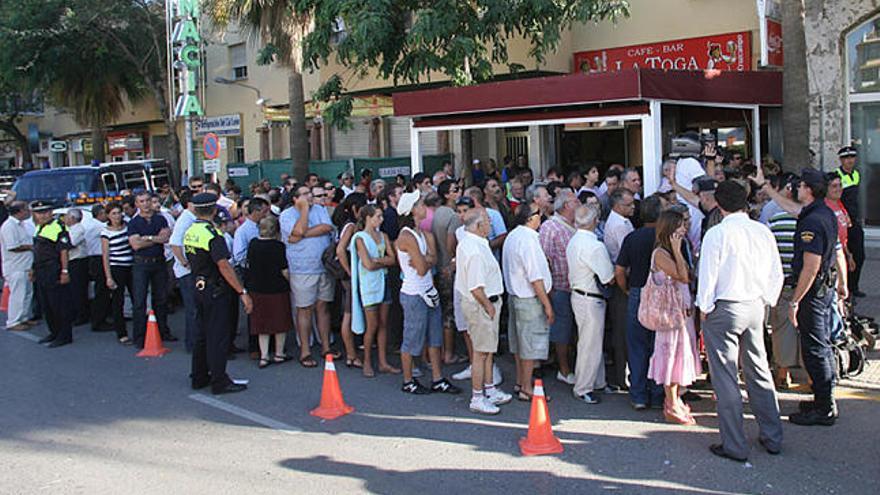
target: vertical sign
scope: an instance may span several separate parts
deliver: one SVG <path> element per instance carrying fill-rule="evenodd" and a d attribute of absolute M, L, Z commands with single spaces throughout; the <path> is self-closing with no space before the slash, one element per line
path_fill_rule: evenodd
<path fill-rule="evenodd" d="M 200 13 L 199 0 L 168 0 L 166 7 L 168 11 L 167 15 L 170 25 L 169 30 L 171 52 L 168 56 L 174 60 L 171 64 L 174 76 L 178 81 L 179 90 L 174 94 L 174 84 L 171 92 L 176 96 L 174 103 L 174 118 L 200 116 L 204 114 L 198 95 L 198 86 L 201 63 L 201 38 L 199 30 L 199 17 Z"/>
<path fill-rule="evenodd" d="M 782 68 L 783 64 L 782 29 L 781 19 L 782 15 L 781 0 L 756 0 L 757 10 L 759 21 L 759 25 L 761 56 L 760 64 L 764 67 L 773 66 Z"/>

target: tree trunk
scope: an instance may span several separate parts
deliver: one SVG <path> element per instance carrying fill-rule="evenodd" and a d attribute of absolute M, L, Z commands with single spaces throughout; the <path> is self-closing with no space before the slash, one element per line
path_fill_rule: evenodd
<path fill-rule="evenodd" d="M 101 125 L 96 124 L 92 126 L 91 136 L 93 155 L 93 159 L 103 163 L 106 161 L 105 146 L 105 134 Z"/>
<path fill-rule="evenodd" d="M 302 182 L 308 172 L 309 139 L 306 128 L 305 107 L 303 80 L 301 70 L 295 64 L 291 64 L 288 80 L 289 114 L 290 121 L 289 134 L 290 148 L 292 163 L 292 175 Z"/>
<path fill-rule="evenodd" d="M 22 153 L 22 161 L 23 167 L 29 164 L 32 166 L 32 156 L 27 138 L 15 124 L 16 115 L 0 122 L 0 131 L 4 132 L 15 139 Z"/>
<path fill-rule="evenodd" d="M 801 167 L 811 164 L 810 147 L 810 123 L 809 90 L 807 73 L 806 48 L 804 25 L 805 0 L 788 0 L 782 2 L 783 18 L 783 45 L 785 64 L 783 75 L 783 165 L 785 170 L 796 171 Z M 761 157 L 755 157 L 756 163 Z"/>

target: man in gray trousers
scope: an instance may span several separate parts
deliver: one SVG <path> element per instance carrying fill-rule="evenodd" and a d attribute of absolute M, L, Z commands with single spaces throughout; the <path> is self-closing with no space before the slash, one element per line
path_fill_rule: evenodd
<path fill-rule="evenodd" d="M 715 195 L 723 217 L 722 222 L 708 230 L 703 241 L 699 263 L 697 303 L 704 321 L 703 329 L 713 386 L 717 399 L 717 407 L 722 443 L 709 446 L 713 454 L 745 463 L 750 449 L 743 426 L 743 405 L 738 383 L 738 364 L 742 365 L 751 408 L 759 424 L 759 442 L 768 453 L 775 455 L 780 452 L 783 433 L 774 383 L 768 364 L 763 337 L 765 306 L 775 306 L 783 284 L 783 270 L 774 237 L 767 227 L 750 219 L 746 213 L 748 192 L 744 184 L 736 181 L 725 181 L 718 185 Z"/>

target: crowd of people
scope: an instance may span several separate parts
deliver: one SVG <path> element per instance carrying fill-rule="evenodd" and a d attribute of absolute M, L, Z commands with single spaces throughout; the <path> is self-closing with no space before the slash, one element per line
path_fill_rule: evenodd
<path fill-rule="evenodd" d="M 611 164 L 602 177 L 597 166 L 564 175 L 554 168 L 539 182 L 524 157 L 473 162 L 469 178 L 457 177 L 451 162 L 432 175 L 420 173 L 386 182 L 365 170 L 357 184 L 351 172 L 340 174 L 338 185 L 313 173 L 299 181 L 285 174 L 278 188 L 265 181 L 251 185 L 247 198 L 233 182 L 223 187 L 194 176 L 181 191 L 138 192 L 118 202 L 92 205 L 89 216 L 72 207 L 56 220 L 49 204 L 12 201 L 0 232 L 4 277 L 10 293 L 7 329 L 30 329 L 42 313 L 51 334 L 41 341 L 54 348 L 72 342 L 71 326 L 90 324 L 93 331 L 114 331 L 120 344 L 144 347 L 148 308 L 153 310 L 163 341 L 177 340 L 168 324 L 168 312 L 179 303 L 185 313 L 184 347 L 193 354 L 192 386 L 226 394 L 247 388 L 226 375 L 226 360 L 245 350 L 235 346 L 239 320 L 247 322 L 249 352 L 259 368 L 294 360 L 307 369 L 318 366 L 313 347 L 372 378 L 377 373 L 401 375 L 401 390 L 408 394 L 461 393 L 454 381 L 470 380 L 470 411 L 496 415 L 507 402 L 532 400 L 535 375 L 551 369 L 581 403 L 599 404 L 604 394 L 627 390 L 634 410 L 660 409 L 668 421 L 683 425 L 697 424 L 687 402 L 700 398 L 688 390 L 708 371 L 717 399 L 722 443 L 711 446 L 714 454 L 742 461 L 748 456 L 738 378 L 741 369 L 766 451 L 777 454 L 783 440 L 776 389 L 791 387 L 791 367 L 806 367 L 815 396 L 789 417 L 797 425 L 833 424 L 838 412 L 834 402 L 831 347 L 835 322 L 840 323 L 845 302 L 862 295 L 858 287 L 864 256 L 854 148 L 840 150 L 841 168 L 828 175 L 806 168 L 800 176 L 744 162 L 739 154 L 720 158 L 710 144 L 700 155 L 666 160 L 659 191 L 645 195 L 639 170 Z M 505 337 L 516 366 L 510 392 L 501 390 L 502 372 L 494 361 Z M 763 343 L 768 333 L 772 342 L 770 359 Z M 125 306 L 131 305 L 131 327 L 125 319 Z M 444 365 L 463 366 L 450 376 Z M 390 357 L 399 349 L 400 369 Z"/>

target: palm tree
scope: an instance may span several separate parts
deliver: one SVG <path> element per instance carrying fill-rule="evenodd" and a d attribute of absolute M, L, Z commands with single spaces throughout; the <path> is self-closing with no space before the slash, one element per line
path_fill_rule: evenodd
<path fill-rule="evenodd" d="M 805 5 L 804 0 L 787 0 L 782 3 L 783 25 L 783 53 L 785 63 L 783 81 L 783 165 L 786 170 L 797 171 L 802 167 L 812 165 L 809 146 L 810 138 L 810 110 L 808 98 L 808 85 L 806 55 L 806 46 L 804 26 Z"/>
<path fill-rule="evenodd" d="M 302 42 L 309 29 L 311 17 L 308 13 L 297 13 L 294 7 L 297 2 L 293 0 L 205 0 L 202 5 L 203 10 L 211 19 L 215 27 L 224 28 L 234 22 L 250 37 L 258 37 L 265 47 L 263 54 L 272 57 L 289 71 L 288 80 L 289 116 L 290 120 L 289 135 L 293 175 L 302 178 L 308 173 L 308 155 L 309 145 L 305 117 L 305 101 L 302 72 L 303 68 Z"/>

